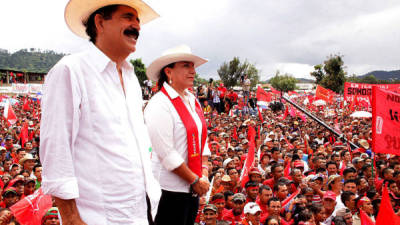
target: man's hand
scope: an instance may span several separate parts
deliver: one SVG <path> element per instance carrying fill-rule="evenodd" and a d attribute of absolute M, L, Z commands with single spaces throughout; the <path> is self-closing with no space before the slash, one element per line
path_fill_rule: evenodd
<path fill-rule="evenodd" d="M 55 197 L 55 201 L 58 208 L 59 209 L 63 225 L 88 225 L 84 222 L 83 222 L 80 216 L 74 199 L 72 199 L 66 200 Z"/>
<path fill-rule="evenodd" d="M 206 194 L 209 189 L 210 184 L 208 180 L 207 179 L 202 177 L 203 178 L 200 178 L 198 182 L 196 184 L 192 185 L 193 191 L 199 195 L 200 196 L 204 195 L 205 194 Z"/>

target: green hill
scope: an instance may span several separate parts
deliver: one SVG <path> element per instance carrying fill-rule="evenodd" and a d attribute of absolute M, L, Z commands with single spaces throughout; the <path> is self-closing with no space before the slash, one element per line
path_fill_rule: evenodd
<path fill-rule="evenodd" d="M 400 81 L 400 70 L 395 70 L 391 71 L 372 71 L 365 74 L 359 77 L 366 77 L 370 75 L 374 75 L 376 79 L 380 80 L 393 81 L 395 80 Z"/>
<path fill-rule="evenodd" d="M 16 52 L 11 53 L 4 49 L 0 49 L 0 69 L 9 70 L 13 70 L 25 72 L 47 73 L 65 54 L 55 52 L 50 50 L 42 51 L 31 48 L 32 49 L 22 49 Z"/>

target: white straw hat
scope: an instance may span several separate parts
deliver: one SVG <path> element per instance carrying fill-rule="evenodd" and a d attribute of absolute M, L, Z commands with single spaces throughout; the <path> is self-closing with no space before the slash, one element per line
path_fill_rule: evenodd
<path fill-rule="evenodd" d="M 97 10 L 105 6 L 112 5 L 125 5 L 135 9 L 137 11 L 140 22 L 141 25 L 145 24 L 156 18 L 160 17 L 151 7 L 141 0 L 70 0 L 66 6 L 64 16 L 67 24 L 71 31 L 77 35 L 86 39 L 89 38 L 85 31 L 86 29 L 84 25 L 90 15 Z"/>
<path fill-rule="evenodd" d="M 167 50 L 162 53 L 162 56 L 153 61 L 149 66 L 146 71 L 147 77 L 151 80 L 157 82 L 159 78 L 161 69 L 167 65 L 177 62 L 185 61 L 189 62 L 193 62 L 195 68 L 207 62 L 208 62 L 208 60 L 192 54 L 190 47 L 186 45 L 181 45 Z"/>

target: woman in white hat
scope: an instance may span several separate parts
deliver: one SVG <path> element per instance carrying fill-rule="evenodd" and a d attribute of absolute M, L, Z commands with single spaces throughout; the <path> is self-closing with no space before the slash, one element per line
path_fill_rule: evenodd
<path fill-rule="evenodd" d="M 147 78 L 157 82 L 160 90 L 149 102 L 145 109 L 145 119 L 152 143 L 153 154 L 152 158 L 154 176 L 159 180 L 162 190 L 162 194 L 155 221 L 156 225 L 166 224 L 183 225 L 193 225 L 195 220 L 199 204 L 199 197 L 205 194 L 209 187 L 207 162 L 210 151 L 206 143 L 207 133 L 207 128 L 199 102 L 187 89 L 192 87 L 195 75 L 195 68 L 208 61 L 192 54 L 188 46 L 182 45 L 164 52 L 162 56 L 153 61 L 147 70 Z"/>

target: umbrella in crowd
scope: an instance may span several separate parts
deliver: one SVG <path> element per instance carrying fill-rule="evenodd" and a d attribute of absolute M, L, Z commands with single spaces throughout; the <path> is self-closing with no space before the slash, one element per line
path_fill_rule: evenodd
<path fill-rule="evenodd" d="M 372 116 L 373 115 L 369 112 L 363 111 L 357 111 L 353 113 L 349 116 L 351 117 L 360 118 L 371 118 Z"/>
<path fill-rule="evenodd" d="M 316 106 L 319 106 L 326 105 L 326 102 L 325 101 L 320 99 L 321 100 L 317 100 L 312 103 Z"/>

